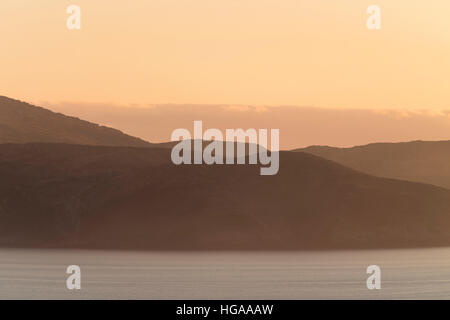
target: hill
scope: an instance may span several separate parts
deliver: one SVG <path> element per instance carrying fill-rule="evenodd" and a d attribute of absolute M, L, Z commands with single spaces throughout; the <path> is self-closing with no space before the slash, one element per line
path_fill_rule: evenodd
<path fill-rule="evenodd" d="M 349 148 L 338 148 L 322 146 L 313 146 L 302 149 L 294 150 L 310 153 L 339 163 L 345 166 L 373 175 L 384 177 L 427 183 L 443 187 L 450 189 L 450 141 L 411 141 L 413 142 L 395 143 L 377 143 Z"/>
<path fill-rule="evenodd" d="M 279 250 L 414 247 L 450 245 L 450 191 L 429 185 L 370 176 L 313 155 L 301 152 L 280 152 L 280 172 L 274 176 L 259 176 L 259 165 L 173 165 L 170 160 L 170 150 L 161 148 L 100 147 L 62 144 L 5 144 L 0 146 L 0 246 L 101 248 L 164 250 Z"/>
<path fill-rule="evenodd" d="M 23 102 L 2 96 L 0 96 L 0 143 L 24 143 L 37 142 L 80 144 L 89 145 L 122 146 L 129 146 L 142 147 L 151 146 L 151 144 L 142 140 L 125 134 L 118 130 L 74 118 Z"/>

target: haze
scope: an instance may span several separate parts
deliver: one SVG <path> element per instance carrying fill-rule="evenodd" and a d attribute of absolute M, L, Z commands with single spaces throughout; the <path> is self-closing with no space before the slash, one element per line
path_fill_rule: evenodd
<path fill-rule="evenodd" d="M 292 106 L 262 107 L 239 105 L 189 105 L 185 104 L 175 105 L 142 105 L 138 106 L 84 103 L 63 103 L 57 104 L 43 103 L 52 110 L 112 127 L 152 142 L 167 142 L 170 138 L 172 131 L 178 128 L 186 128 L 192 132 L 194 120 L 202 120 L 205 128 L 218 128 L 223 131 L 228 128 L 280 128 L 280 147 L 285 150 L 314 145 L 351 146 L 377 142 L 394 142 L 418 140 L 450 140 L 450 110 L 435 111 L 426 109 L 416 110 L 349 109 L 339 108 L 298 107 Z"/>

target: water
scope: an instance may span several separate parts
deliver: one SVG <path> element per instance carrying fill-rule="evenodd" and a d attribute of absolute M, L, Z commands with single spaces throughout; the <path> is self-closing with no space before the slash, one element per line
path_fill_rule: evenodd
<path fill-rule="evenodd" d="M 243 253 L 170 253 L 66 250 L 10 250 L 0 249 L 0 299 L 450 299 L 450 248 L 435 249 L 350 251 L 321 252 Z M 74 264 L 80 266 L 82 271 L 82 290 L 66 290 L 66 267 Z M 366 267 L 373 264 L 381 266 L 382 290 L 368 290 L 366 286 Z"/>

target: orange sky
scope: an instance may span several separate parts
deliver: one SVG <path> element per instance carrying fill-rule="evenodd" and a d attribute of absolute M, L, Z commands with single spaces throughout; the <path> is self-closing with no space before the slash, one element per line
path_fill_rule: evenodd
<path fill-rule="evenodd" d="M 106 0 L 1 0 L 0 32 L 2 43 L 0 54 L 1 73 L 0 82 L 2 94 L 31 101 L 77 101 L 109 103 L 218 103 L 268 105 L 303 105 L 327 107 L 378 108 L 446 108 L 450 100 L 450 1 L 446 0 L 369 0 L 194 0 L 135 0 L 126 2 Z M 366 28 L 366 8 L 375 2 L 382 8 L 382 30 L 372 32 Z M 82 30 L 70 32 L 66 27 L 66 9 L 69 4 L 78 4 L 82 10 Z"/>
<path fill-rule="evenodd" d="M 291 107 L 287 106 L 269 107 L 264 107 L 228 105 L 172 105 L 130 106 L 121 105 L 80 103 L 45 104 L 52 110 L 116 128 L 151 142 L 167 142 L 170 138 L 172 131 L 178 128 L 185 128 L 193 132 L 193 120 L 202 120 L 204 129 L 211 128 L 218 128 L 224 132 L 228 128 L 275 128 L 280 129 L 280 147 L 285 150 L 313 145 L 351 146 L 377 142 L 393 142 L 417 140 L 450 140 L 450 110 L 445 111 L 419 110 L 389 110 L 345 109 L 309 107 Z"/>
<path fill-rule="evenodd" d="M 0 34 L 1 38 L 0 63 L 0 94 L 45 106 L 66 104 L 141 105 L 172 103 L 183 104 L 232 104 L 261 106 L 295 105 L 343 109 L 400 110 L 433 110 L 450 109 L 450 1 L 446 0 L 344 0 L 135 0 L 126 2 L 107 0 L 0 0 Z M 82 8 L 82 30 L 69 31 L 66 27 L 66 7 L 75 3 Z M 382 29 L 374 32 L 366 28 L 366 7 L 375 3 L 381 7 Z M 88 119 L 107 122 L 89 111 L 84 110 Z M 116 126 L 134 129 L 132 125 L 120 122 Z M 349 145 L 349 138 L 343 138 L 341 145 Z M 160 135 L 150 140 L 165 140 Z M 361 132 L 366 141 L 373 139 Z M 422 131 L 417 136 L 425 136 L 427 132 Z"/>

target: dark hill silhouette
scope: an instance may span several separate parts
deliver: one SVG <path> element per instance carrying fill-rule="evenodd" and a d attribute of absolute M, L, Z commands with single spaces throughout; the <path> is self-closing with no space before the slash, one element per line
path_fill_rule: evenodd
<path fill-rule="evenodd" d="M 369 174 L 384 177 L 427 183 L 443 187 L 450 189 L 450 141 L 411 141 L 413 142 L 395 143 L 377 143 L 349 148 L 338 148 L 323 146 L 313 146 L 302 149 L 294 150 L 310 153 L 339 163 L 343 165 Z"/>
<path fill-rule="evenodd" d="M 147 147 L 167 148 L 171 148 L 179 142 L 150 143 L 135 137 L 130 136 L 118 130 L 93 123 L 76 118 L 53 112 L 49 110 L 3 96 L 0 96 L 0 144 L 5 143 L 61 143 L 87 145 L 110 146 Z M 248 153 L 248 143 L 246 143 L 246 153 Z M 210 142 L 204 141 L 203 146 Z M 235 143 L 236 150 L 238 143 Z"/>
<path fill-rule="evenodd" d="M 151 144 L 143 140 L 125 134 L 118 130 L 74 118 L 23 102 L 2 96 L 0 96 L 0 143 L 22 143 L 37 142 L 64 143 L 94 145 L 119 146 L 132 146 L 139 147 L 152 146 Z"/>
<path fill-rule="evenodd" d="M 450 245 L 450 191 L 429 185 L 375 177 L 363 174 L 330 161 L 302 152 L 280 152 L 280 172 L 274 176 L 259 176 L 259 165 L 173 165 L 170 161 L 170 150 L 161 148 L 100 147 L 60 144 L 0 144 L 0 246 L 108 248 L 168 250 L 242 250 L 246 249 L 273 250 L 411 247 Z"/>

